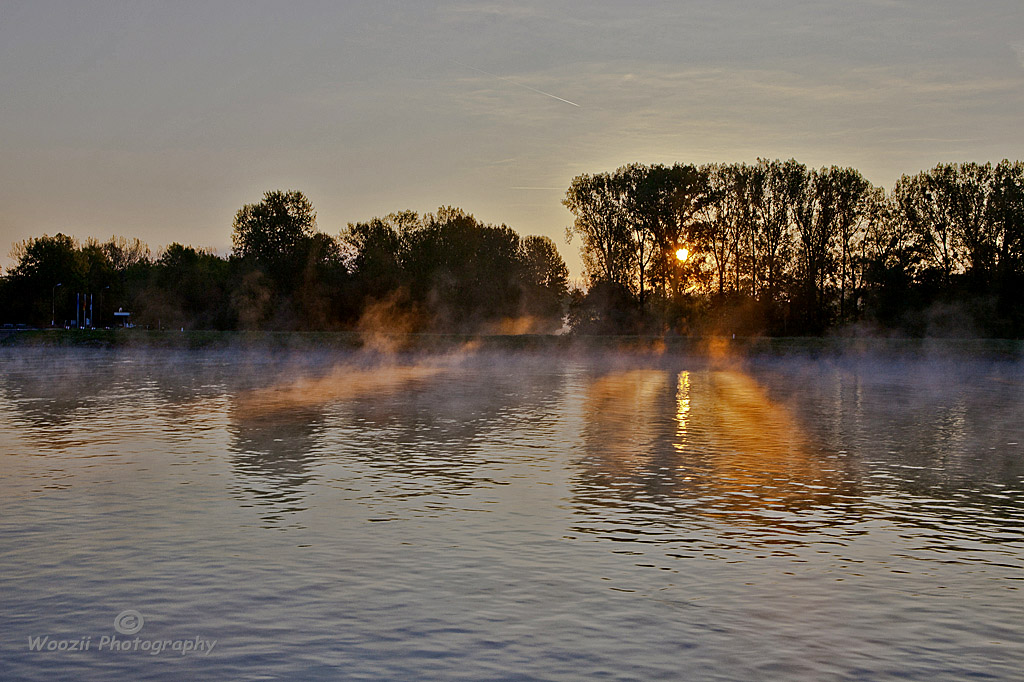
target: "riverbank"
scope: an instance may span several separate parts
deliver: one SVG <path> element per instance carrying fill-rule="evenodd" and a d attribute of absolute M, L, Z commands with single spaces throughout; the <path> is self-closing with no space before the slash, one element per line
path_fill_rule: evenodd
<path fill-rule="evenodd" d="M 874 338 L 866 337 L 689 337 L 540 335 L 401 334 L 340 332 L 168 331 L 129 329 L 103 330 L 43 329 L 0 332 L 0 347 L 51 348 L 96 348 L 119 349 L 141 348 L 190 349 L 333 350 L 388 352 L 441 352 L 468 346 L 482 350 L 512 350 L 554 352 L 575 351 L 609 351 L 708 355 L 773 356 L 799 355 L 822 356 L 845 354 L 890 356 L 963 355 L 1019 359 L 1024 358 L 1024 341 L 1001 339 Z"/>

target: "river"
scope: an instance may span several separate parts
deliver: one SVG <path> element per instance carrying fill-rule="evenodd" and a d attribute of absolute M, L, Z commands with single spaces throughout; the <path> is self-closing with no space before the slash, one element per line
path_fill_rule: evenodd
<path fill-rule="evenodd" d="M 1014 678 L 1024 664 L 1024 369 L 1017 363 L 969 358 L 765 358 L 743 361 L 666 355 L 483 353 L 381 356 L 224 351 L 12 350 L 0 354 L 0 583 L 0 678 L 7 680 L 349 679 L 668 680 L 941 680 Z"/>

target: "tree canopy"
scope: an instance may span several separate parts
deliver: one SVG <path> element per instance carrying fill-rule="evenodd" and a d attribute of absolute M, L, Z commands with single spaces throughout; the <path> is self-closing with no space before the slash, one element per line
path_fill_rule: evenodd
<path fill-rule="evenodd" d="M 236 214 L 233 225 L 232 243 L 237 257 L 249 259 L 282 275 L 294 275 L 293 268 L 316 231 L 316 214 L 310 201 L 300 191 L 267 191 L 260 203 L 244 205 Z"/>
<path fill-rule="evenodd" d="M 210 250 L 175 243 L 154 252 L 136 238 L 79 241 L 61 232 L 15 243 L 12 265 L 0 280 L 0 316 L 5 321 L 43 325 L 82 320 L 82 300 L 95 307 L 95 323 L 110 324 L 116 308 L 131 309 L 138 324 L 157 327 L 284 329 L 356 329 L 392 315 L 407 330 L 485 331 L 489 330 L 554 331 L 566 321 L 579 333 L 655 333 L 817 334 L 852 325 L 866 325 L 904 335 L 968 333 L 1024 337 L 1024 162 L 946 163 L 899 179 L 890 191 L 874 186 L 855 169 L 835 166 L 814 169 L 793 160 L 758 159 L 755 163 L 649 165 L 630 163 L 613 171 L 579 175 L 570 181 L 563 202 L 573 217 L 566 238 L 578 240 L 584 271 L 583 286 L 569 287 L 567 267 L 551 238 L 521 235 L 505 224 L 486 224 L 458 207 L 442 206 L 435 213 L 397 212 L 350 224 L 336 236 L 318 231 L 314 205 L 300 191 L 268 191 L 259 202 L 239 208 L 232 225 L 234 252 L 225 258 Z"/>
<path fill-rule="evenodd" d="M 578 175 L 570 184 L 564 202 L 576 219 L 569 233 L 581 236 L 583 258 L 596 312 L 614 298 L 616 306 L 636 309 L 623 331 L 657 331 L 694 328 L 745 333 L 817 334 L 841 325 L 865 323 L 899 328 L 904 333 L 950 333 L 969 328 L 976 333 L 1021 335 L 1024 331 L 1021 301 L 1015 292 L 1022 282 L 1022 245 L 1024 241 L 1024 165 L 1019 162 L 940 164 L 929 171 L 901 178 L 890 193 L 869 183 L 856 169 L 832 166 L 813 170 L 796 161 L 758 160 L 756 164 L 708 164 L 700 167 L 629 164 L 611 173 Z M 937 327 L 929 310 L 956 309 L 956 324 Z M 673 262 L 671 255 L 682 243 L 693 256 L 685 263 Z M 576 306 L 587 306 L 587 300 L 576 296 Z M 594 319 L 594 315 L 581 313 L 578 319 Z"/>

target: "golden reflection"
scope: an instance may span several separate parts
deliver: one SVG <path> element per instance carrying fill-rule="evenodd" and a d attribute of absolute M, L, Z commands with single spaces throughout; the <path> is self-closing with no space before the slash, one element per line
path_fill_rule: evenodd
<path fill-rule="evenodd" d="M 441 371 L 441 367 L 418 365 L 384 365 L 366 368 L 338 366 L 324 377 L 303 377 L 278 383 L 268 387 L 251 390 L 240 394 L 237 402 L 239 410 L 248 413 L 270 413 L 318 405 L 370 395 L 374 396 L 401 390 L 413 383 L 433 377 Z"/>
<path fill-rule="evenodd" d="M 690 412 L 690 372 L 686 371 L 682 371 L 679 375 L 677 385 L 676 399 L 677 447 L 686 440 L 687 428 Z"/>
<path fill-rule="evenodd" d="M 662 370 L 637 369 L 610 373 L 593 381 L 587 388 L 584 407 L 588 427 L 587 438 L 603 461 L 617 469 L 629 468 L 632 464 L 648 459 L 658 435 L 655 423 L 668 386 L 669 374 Z"/>
<path fill-rule="evenodd" d="M 820 451 L 787 406 L 775 400 L 752 376 L 738 369 L 709 369 L 700 371 L 682 371 L 674 376 L 661 370 L 635 370 L 610 374 L 595 380 L 588 389 L 584 410 L 587 457 L 579 492 L 590 504 L 648 511 L 652 502 L 663 506 L 665 514 L 696 513 L 722 519 L 771 525 L 780 530 L 806 522 L 792 513 L 833 506 L 847 485 L 833 460 Z"/>
<path fill-rule="evenodd" d="M 232 462 L 240 476 L 237 480 L 237 493 L 261 506 L 263 522 L 270 526 L 279 522 L 285 513 L 306 510 L 306 486 L 313 478 L 313 468 L 318 459 L 317 451 L 325 429 L 325 406 L 333 402 L 362 397 L 376 397 L 407 389 L 414 383 L 436 375 L 441 368 L 421 365 L 393 365 L 355 366 L 346 364 L 334 366 L 328 373 L 319 376 L 303 375 L 281 380 L 266 387 L 239 392 L 230 410 Z"/>
<path fill-rule="evenodd" d="M 679 451 L 692 451 L 697 446 L 706 453 L 706 467 L 700 479 L 701 487 L 714 496 L 717 510 L 726 514 L 773 510 L 793 511 L 830 503 L 843 484 L 840 474 L 813 447 L 809 437 L 788 407 L 772 399 L 764 387 L 748 374 L 738 370 L 709 371 L 699 396 L 694 396 L 690 419 L 701 424 L 700 438 L 688 438 L 692 431 L 675 444 Z"/>

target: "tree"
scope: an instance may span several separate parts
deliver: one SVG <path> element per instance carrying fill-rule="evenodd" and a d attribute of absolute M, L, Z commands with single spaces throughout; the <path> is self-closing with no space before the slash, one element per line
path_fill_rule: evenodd
<path fill-rule="evenodd" d="M 567 294 L 568 278 L 568 270 L 553 241 L 548 236 L 534 236 L 525 237 L 521 243 L 521 255 L 524 265 L 524 280 L 529 283 L 550 290 L 559 296 Z"/>
<path fill-rule="evenodd" d="M 768 304 L 774 304 L 778 299 L 785 273 L 792 257 L 792 245 L 793 237 L 790 215 L 791 208 L 789 188 L 791 175 L 801 175 L 803 166 L 792 159 L 784 162 L 759 159 L 752 178 L 752 200 L 756 226 L 754 237 L 755 248 L 759 256 L 758 264 L 762 285 L 759 292 Z"/>
<path fill-rule="evenodd" d="M 829 170 L 832 188 L 831 195 L 834 206 L 835 233 L 838 245 L 839 269 L 839 320 L 845 321 L 847 314 L 847 291 L 852 292 L 854 309 L 858 304 L 858 283 L 857 270 L 854 266 L 855 254 L 859 252 L 866 230 L 867 224 L 877 216 L 877 206 L 883 200 L 877 192 L 873 192 L 871 185 L 859 172 L 852 168 L 833 168 Z"/>
<path fill-rule="evenodd" d="M 528 236 L 522 240 L 520 247 L 520 258 L 522 262 L 522 275 L 524 295 L 523 307 L 525 314 L 561 321 L 563 305 L 568 293 L 568 270 L 554 243 L 550 238 L 542 236 Z"/>
<path fill-rule="evenodd" d="M 79 243 L 70 236 L 59 233 L 51 237 L 46 235 L 25 240 L 14 245 L 10 256 L 16 262 L 7 275 L 8 315 L 14 320 L 42 326 L 48 325 L 54 316 L 58 321 L 74 316 L 74 306 L 68 303 L 75 301 L 74 294 L 85 291 L 89 281 L 89 264 L 81 251 Z"/>
<path fill-rule="evenodd" d="M 292 298 L 299 317 L 299 325 L 306 329 L 327 329 L 336 327 L 347 313 L 344 297 L 349 283 L 349 274 L 343 260 L 340 243 L 329 235 L 317 232 L 305 241 L 304 248 L 305 263 L 297 286 L 292 288 Z"/>
<path fill-rule="evenodd" d="M 861 268 L 866 301 L 866 311 L 872 319 L 887 326 L 896 326 L 903 311 L 915 304 L 911 301 L 913 288 L 923 256 L 919 239 L 907 222 L 897 217 L 894 203 L 890 197 L 881 196 L 870 206 L 874 214 L 868 222 L 857 260 Z"/>
<path fill-rule="evenodd" d="M 13 267 L 9 269 L 8 276 L 28 280 L 42 280 L 51 281 L 55 284 L 65 279 L 72 280 L 68 286 L 80 286 L 84 284 L 85 274 L 84 262 L 80 259 L 78 242 L 70 236 L 59 233 L 51 237 L 47 235 L 36 238 L 31 238 L 15 244 L 11 251 L 11 258 L 16 261 Z"/>
<path fill-rule="evenodd" d="M 228 293 L 231 287 L 229 262 L 207 249 L 198 249 L 173 242 L 158 257 L 151 270 L 151 276 L 145 293 L 137 299 L 138 319 L 146 323 L 175 327 L 187 327 L 196 329 L 227 328 L 233 325 L 235 316 L 231 313 Z"/>
<path fill-rule="evenodd" d="M 699 210 L 700 221 L 696 232 L 696 245 L 700 251 L 710 254 L 717 277 L 719 297 L 725 293 L 729 270 L 737 259 L 737 251 L 742 225 L 741 197 L 736 192 L 736 174 L 731 167 L 720 164 L 710 164 L 702 167 L 704 183 L 704 192 L 707 198 Z"/>
<path fill-rule="evenodd" d="M 517 316 L 520 304 L 522 267 L 519 236 L 508 226 L 483 224 L 461 209 L 443 205 L 435 214 L 424 215 L 421 226 L 408 233 L 407 266 L 414 295 L 433 312 L 435 324 L 447 328 L 471 330 L 484 321 Z"/>
<path fill-rule="evenodd" d="M 633 285 L 642 312 L 646 302 L 647 285 L 651 269 L 659 250 L 660 215 L 658 209 L 666 203 L 667 186 L 657 181 L 649 168 L 640 164 L 631 164 L 618 168 L 611 178 L 611 185 L 617 198 L 628 237 L 627 246 L 631 271 L 629 281 Z"/>
<path fill-rule="evenodd" d="M 341 245 L 333 237 L 316 231 L 316 215 L 312 205 L 302 192 L 293 191 L 268 191 L 260 203 L 245 206 L 235 215 L 233 235 L 234 254 L 244 271 L 238 281 L 239 292 L 231 298 L 245 326 L 268 326 L 278 329 L 329 328 L 339 324 L 340 318 L 349 316 L 350 312 L 342 299 L 349 282 Z"/>
<path fill-rule="evenodd" d="M 949 287 L 952 275 L 964 271 L 963 255 L 954 223 L 956 210 L 951 201 L 956 193 L 955 187 L 956 168 L 950 164 L 940 165 L 931 171 L 922 172 L 915 176 L 902 176 L 893 189 L 892 195 L 899 219 L 903 220 L 914 233 L 918 235 L 927 256 L 927 264 L 939 272 L 943 286 Z"/>
<path fill-rule="evenodd" d="M 233 225 L 233 245 L 236 256 L 255 262 L 281 283 L 290 277 L 296 276 L 303 266 L 309 242 L 316 230 L 316 214 L 311 203 L 302 192 L 291 190 L 287 191 L 267 191 L 261 203 L 244 205 L 236 214 Z"/>
<path fill-rule="evenodd" d="M 862 228 L 861 221 L 866 212 L 865 201 L 870 185 L 855 169 L 832 166 L 809 172 L 791 174 L 788 184 L 792 218 L 798 238 L 798 256 L 799 302 L 807 329 L 816 333 L 823 331 L 829 323 L 830 309 L 829 288 L 835 280 L 836 270 L 842 270 L 840 285 L 840 297 L 845 297 L 846 270 L 850 265 L 850 248 L 856 232 Z"/>
<path fill-rule="evenodd" d="M 629 283 L 632 255 L 629 245 L 627 218 L 623 205 L 621 188 L 608 173 L 593 175 L 580 175 L 573 179 L 562 203 L 572 212 L 575 218 L 573 225 L 566 233 L 570 239 L 574 233 L 582 238 L 582 257 L 587 277 L 591 284 L 601 281 L 612 282 L 625 286 Z"/>
<path fill-rule="evenodd" d="M 1019 161 L 1011 162 L 1003 159 L 994 169 L 992 177 L 992 188 L 989 203 L 987 207 L 987 218 L 992 226 L 994 239 L 996 246 L 996 265 L 1002 276 L 1020 275 L 1024 273 L 1024 163 Z"/>
<path fill-rule="evenodd" d="M 636 299 L 626 287 L 619 283 L 606 280 L 598 280 L 585 294 L 577 289 L 573 292 L 568 308 L 569 324 L 575 332 L 589 334 L 618 334 L 639 332 L 642 327 L 641 313 Z"/>
<path fill-rule="evenodd" d="M 616 282 L 635 294 L 642 310 L 649 293 L 659 285 L 663 293 L 672 273 L 674 254 L 682 239 L 688 242 L 695 240 L 694 217 L 704 201 L 705 191 L 701 173 L 695 167 L 677 164 L 673 166 L 631 164 L 620 167 L 612 174 L 584 175 L 574 178 L 563 202 L 576 217 L 569 235 L 578 234 L 583 238 L 583 258 L 591 284 L 601 281 Z"/>
<path fill-rule="evenodd" d="M 149 246 L 137 238 L 131 239 L 114 235 L 101 246 L 106 255 L 112 269 L 117 272 L 123 272 L 134 266 L 147 263 L 151 260 L 151 252 Z"/>
<path fill-rule="evenodd" d="M 660 286 L 661 293 L 665 293 L 667 283 L 672 280 L 676 262 L 675 253 L 678 248 L 691 244 L 695 237 L 694 225 L 696 214 L 706 201 L 702 173 L 695 166 L 676 164 L 670 167 L 659 165 L 647 166 L 633 164 L 619 169 L 615 174 L 623 176 L 623 183 L 627 189 L 625 199 L 632 236 L 633 259 L 636 269 L 635 278 L 639 285 L 639 297 L 642 307 L 646 300 L 646 292 Z"/>
<path fill-rule="evenodd" d="M 349 263 L 356 281 L 361 300 L 368 298 L 380 300 L 407 284 L 403 261 L 407 259 L 406 245 L 393 219 L 389 216 L 384 218 L 374 218 L 367 222 L 349 224 L 347 230 L 342 233 L 342 241 L 350 249 L 351 257 Z"/>

